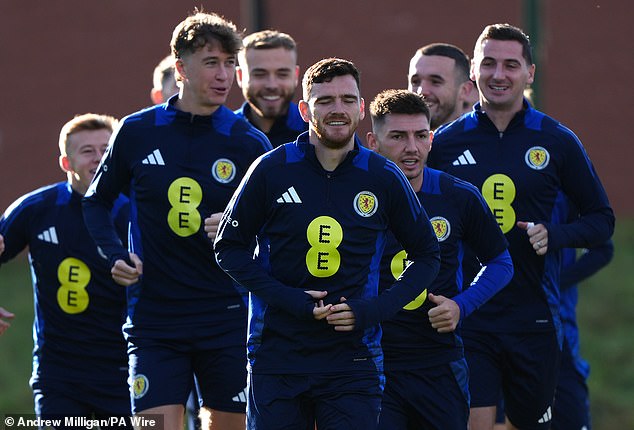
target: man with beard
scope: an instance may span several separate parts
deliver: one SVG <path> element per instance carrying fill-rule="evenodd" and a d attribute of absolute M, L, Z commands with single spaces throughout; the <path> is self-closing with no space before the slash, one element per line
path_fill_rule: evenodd
<path fill-rule="evenodd" d="M 461 49 L 456 46 L 444 43 L 433 43 L 418 49 L 410 61 L 408 77 L 408 89 L 413 92 L 424 96 L 429 106 L 431 114 L 431 126 L 433 130 L 446 123 L 451 122 L 470 110 L 477 100 L 478 94 L 473 83 L 469 78 L 469 58 Z"/>
<path fill-rule="evenodd" d="M 272 30 L 266 30 L 250 34 L 243 41 L 243 47 L 238 56 L 239 65 L 236 69 L 236 78 L 246 101 L 235 113 L 244 118 L 267 135 L 273 147 L 292 141 L 301 133 L 307 130 L 307 124 L 302 120 L 296 104 L 291 101 L 298 83 L 299 69 L 297 62 L 297 53 L 295 41 L 290 35 Z"/>
<path fill-rule="evenodd" d="M 320 429 L 376 429 L 384 382 L 379 322 L 392 316 L 431 284 L 439 269 L 438 244 L 427 216 L 406 178 L 394 163 L 356 143 L 353 135 L 364 114 L 364 102 L 359 93 L 359 72 L 351 62 L 334 58 L 319 61 L 307 70 L 303 79 L 303 99 L 299 104 L 300 113 L 310 128 L 293 142 L 285 144 L 262 156 L 253 164 L 225 211 L 214 246 L 219 266 L 250 291 L 249 303 L 247 427 L 251 429 L 287 428 L 310 429 L 315 422 Z M 378 294 L 380 263 L 386 235 L 390 229 L 408 253 L 410 264 L 390 289 Z M 251 250 L 255 239 L 259 245 L 254 259 Z"/>

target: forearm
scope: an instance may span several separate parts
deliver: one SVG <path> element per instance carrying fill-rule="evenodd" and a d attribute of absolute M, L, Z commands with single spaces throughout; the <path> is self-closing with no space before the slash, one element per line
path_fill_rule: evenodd
<path fill-rule="evenodd" d="M 505 286 L 506 286 L 514 274 L 513 263 L 507 249 L 495 258 L 486 262 L 483 266 L 481 270 L 476 276 L 469 287 L 461 293 L 453 298 L 460 308 L 461 320 L 466 317 L 485 303 Z"/>
<path fill-rule="evenodd" d="M 226 241 L 220 240 L 215 243 L 216 260 L 221 268 L 238 283 L 270 305 L 282 309 L 299 318 L 312 318 L 312 309 L 315 302 L 303 290 L 286 285 L 271 277 L 261 265 L 251 257 L 251 253 L 248 246 L 228 245 Z"/>
<path fill-rule="evenodd" d="M 370 327 L 394 316 L 400 309 L 419 295 L 432 284 L 438 273 L 440 266 L 440 258 L 436 255 L 430 255 L 423 258 L 414 260 L 407 268 L 396 282 L 388 289 L 382 292 L 379 296 L 368 299 L 353 299 L 346 302 L 353 311 L 356 319 L 355 325 L 357 329 L 363 329 Z"/>
<path fill-rule="evenodd" d="M 98 199 L 94 194 L 89 198 L 82 199 L 82 207 L 85 224 L 90 234 L 97 245 L 108 258 L 111 268 L 115 261 L 120 259 L 129 262 L 128 251 L 123 245 L 116 231 L 110 212 L 112 205 Z"/>
<path fill-rule="evenodd" d="M 604 209 L 581 216 L 576 221 L 566 224 L 556 224 L 544 223 L 548 231 L 548 243 L 549 251 L 554 251 L 563 248 L 587 248 L 596 246 L 610 239 L 614 230 L 614 216 L 612 211 L 609 207 L 605 207 Z"/>
<path fill-rule="evenodd" d="M 597 247 L 590 248 L 573 263 L 563 268 L 561 274 L 560 282 L 561 288 L 568 288 L 588 278 L 596 273 L 610 262 L 613 256 L 614 248 L 612 241 L 610 240 Z"/>

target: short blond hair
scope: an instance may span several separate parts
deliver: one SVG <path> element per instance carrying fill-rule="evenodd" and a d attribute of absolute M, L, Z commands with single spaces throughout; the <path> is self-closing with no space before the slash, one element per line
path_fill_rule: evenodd
<path fill-rule="evenodd" d="M 105 129 L 112 133 L 118 124 L 118 121 L 115 117 L 107 115 L 90 113 L 79 114 L 65 124 L 60 131 L 59 142 L 60 155 L 67 155 L 68 141 L 71 135 L 78 132 L 87 130 L 92 131 Z"/>

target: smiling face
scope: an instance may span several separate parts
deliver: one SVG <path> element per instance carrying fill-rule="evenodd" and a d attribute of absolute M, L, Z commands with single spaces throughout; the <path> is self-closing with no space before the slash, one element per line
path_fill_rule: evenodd
<path fill-rule="evenodd" d="M 463 112 L 463 100 L 461 96 L 462 84 L 459 80 L 456 63 L 453 58 L 437 55 L 424 55 L 418 52 L 410 61 L 408 89 L 413 92 L 424 96 L 429 107 L 432 119 L 432 128 L 436 128 L 459 117 Z"/>
<path fill-rule="evenodd" d="M 188 52 L 176 61 L 176 69 L 182 84 L 182 91 L 181 98 L 178 103 L 180 110 L 200 115 L 211 115 L 221 105 L 225 103 L 234 79 L 236 63 L 236 55 L 224 52 L 218 43 L 208 43 L 193 52 Z"/>
<path fill-rule="evenodd" d="M 263 119 L 272 120 L 271 124 L 277 118 L 286 114 L 298 83 L 299 68 L 296 63 L 296 52 L 282 47 L 270 49 L 248 49 L 240 55 L 240 65 L 237 69 L 237 80 L 245 99 L 251 107 L 254 114 Z"/>
<path fill-rule="evenodd" d="M 535 68 L 534 64 L 528 64 L 522 53 L 522 45 L 516 40 L 506 40 L 484 39 L 474 53 L 471 70 L 472 78 L 476 81 L 480 94 L 480 100 L 484 110 L 510 111 L 514 112 L 522 109 L 523 93 L 528 84 L 533 83 Z"/>
<path fill-rule="evenodd" d="M 396 163 L 406 176 L 415 191 L 420 191 L 423 179 L 422 173 L 432 145 L 433 134 L 430 129 L 430 125 L 426 115 L 422 114 L 388 114 L 383 117 L 379 125 L 375 127 L 374 132 L 368 134 L 368 147 Z"/>
<path fill-rule="evenodd" d="M 307 100 L 300 101 L 299 108 L 303 119 L 308 122 L 311 136 L 315 136 L 320 143 L 331 149 L 338 149 L 353 145 L 353 137 L 359 123 L 364 117 L 364 102 L 360 95 L 357 83 L 352 75 L 334 76 L 330 81 L 319 83 L 313 83 Z"/>
<path fill-rule="evenodd" d="M 87 190 L 95 174 L 101 159 L 106 150 L 112 133 L 107 129 L 99 129 L 97 130 L 83 130 L 72 133 L 68 137 L 66 148 L 66 155 L 60 155 L 60 165 L 63 171 L 67 172 L 69 181 L 74 190 L 83 195 Z"/>

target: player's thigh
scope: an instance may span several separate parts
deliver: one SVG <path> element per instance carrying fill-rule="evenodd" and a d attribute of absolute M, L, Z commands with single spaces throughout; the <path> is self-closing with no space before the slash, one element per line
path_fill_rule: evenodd
<path fill-rule="evenodd" d="M 247 430 L 314 430 L 315 418 L 312 401 L 306 396 L 311 382 L 305 376 L 291 375 L 271 375 L 249 374 L 248 384 L 247 417 Z"/>
<path fill-rule="evenodd" d="M 399 383 L 404 380 L 403 372 L 399 371 L 391 372 L 385 371 L 386 382 L 382 398 L 378 429 L 381 430 L 406 429 L 409 417 L 413 414 L 412 408 L 411 410 L 409 393 L 403 393 L 403 384 Z"/>
<path fill-rule="evenodd" d="M 132 414 L 139 414 L 146 410 L 166 405 L 185 405 L 189 394 L 193 386 L 193 373 L 191 353 L 183 343 L 158 339 L 134 339 L 129 349 L 129 367 L 132 398 Z"/>
<path fill-rule="evenodd" d="M 379 423 L 379 429 L 415 428 L 419 429 L 466 430 L 469 414 L 468 371 L 465 359 L 461 359 L 451 363 L 421 369 L 402 371 L 386 372 L 386 387 L 384 393 Z"/>
<path fill-rule="evenodd" d="M 552 430 L 585 429 L 589 430 L 591 426 L 589 396 L 588 389 L 585 378 L 579 372 L 576 368 L 571 354 L 565 347 L 561 362 L 553 409 L 553 415 Z"/>
<path fill-rule="evenodd" d="M 315 418 L 318 430 L 372 430 L 377 428 L 383 390 L 386 381 L 382 374 L 375 373 L 363 374 L 332 374 L 316 377 L 316 382 L 311 389 L 311 397 L 315 403 Z"/>
<path fill-rule="evenodd" d="M 515 427 L 527 430 L 550 429 L 552 418 L 552 409 L 557 381 L 561 352 L 555 331 L 509 334 L 505 340 L 505 347 L 503 385 L 505 412 L 509 420 Z"/>
<path fill-rule="evenodd" d="M 194 367 L 200 398 L 203 406 L 209 409 L 225 412 L 244 414 L 246 409 L 247 395 L 246 389 L 247 383 L 246 358 L 246 346 L 235 346 L 195 352 Z"/>
<path fill-rule="evenodd" d="M 462 335 L 466 360 L 469 368 L 469 382 L 470 404 L 471 408 L 487 407 L 496 406 L 500 395 L 502 380 L 502 349 L 501 334 L 495 333 L 465 330 Z"/>
<path fill-rule="evenodd" d="M 39 382 L 33 384 L 34 407 L 36 415 L 42 418 L 51 419 L 67 416 L 74 416 L 79 417 L 88 416 L 91 412 L 89 406 L 84 403 L 65 388 L 63 382 L 56 383 L 56 382 L 49 381 L 45 383 Z"/>
<path fill-rule="evenodd" d="M 129 420 L 130 414 L 130 397 L 126 382 L 116 383 L 102 383 L 72 380 L 73 381 L 48 381 L 44 382 L 38 381 L 33 383 L 34 398 L 36 414 L 42 417 L 51 418 L 61 414 L 66 417 L 92 417 L 116 424 L 121 424 L 121 428 L 131 428 Z"/>

